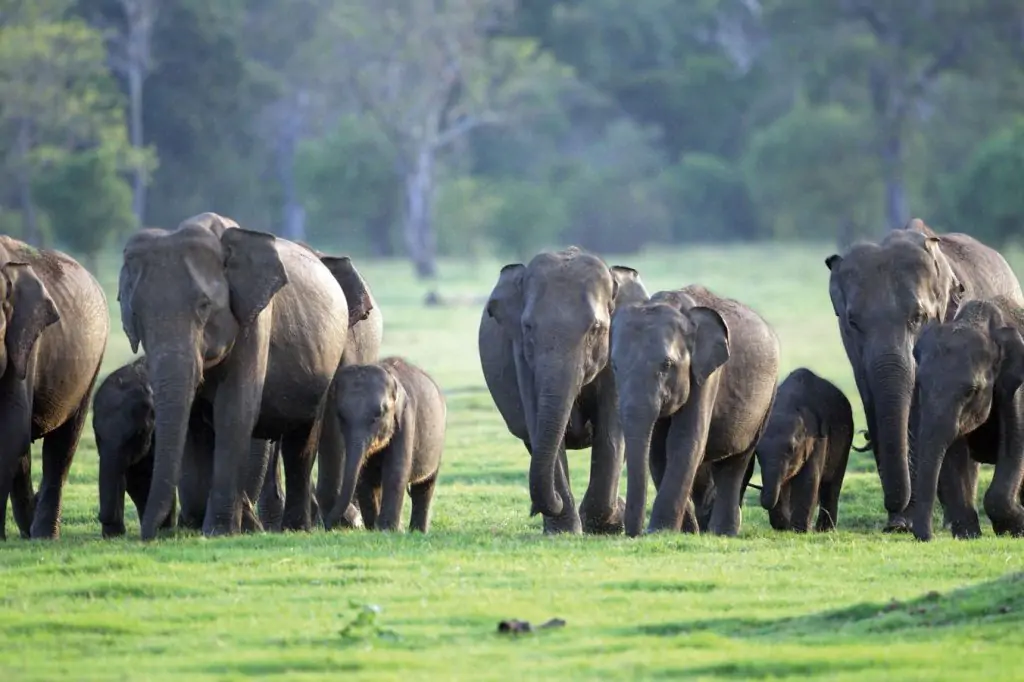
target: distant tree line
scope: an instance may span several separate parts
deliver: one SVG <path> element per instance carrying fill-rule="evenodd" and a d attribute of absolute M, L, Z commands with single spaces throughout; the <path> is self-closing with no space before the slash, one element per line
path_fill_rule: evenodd
<path fill-rule="evenodd" d="M 0 0 L 0 231 L 41 243 L 57 243 L 88 258 L 139 226 L 172 227 L 189 215 L 210 209 L 236 218 L 245 225 L 350 253 L 408 257 L 422 277 L 435 274 L 437 255 L 523 257 L 544 246 L 572 242 L 603 252 L 629 252 L 652 244 L 790 239 L 840 240 L 875 235 L 918 214 L 940 229 L 959 229 L 1000 245 L 1021 235 L 1024 194 L 1017 190 L 1024 172 L 1024 6 L 1014 0 L 827 0 L 643 0 Z"/>

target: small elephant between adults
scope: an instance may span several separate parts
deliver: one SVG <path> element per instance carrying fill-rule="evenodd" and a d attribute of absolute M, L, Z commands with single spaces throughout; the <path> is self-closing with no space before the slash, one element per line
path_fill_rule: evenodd
<path fill-rule="evenodd" d="M 304 531 L 311 527 L 310 479 L 327 393 L 344 351 L 350 316 L 344 292 L 327 267 L 307 249 L 273 235 L 244 229 L 217 214 L 207 213 L 186 220 L 175 230 L 145 229 L 132 234 L 125 247 L 119 285 L 122 325 L 134 352 L 144 347 L 153 394 L 156 425 L 153 478 L 140 530 L 143 540 L 153 539 L 170 511 L 186 453 L 195 458 L 194 470 L 211 482 L 202 521 L 204 535 L 239 533 L 252 452 L 251 439 L 281 440 L 287 490 L 283 526 Z M 182 516 L 194 514 L 196 508 L 180 499 Z"/>
<path fill-rule="evenodd" d="M 763 432 L 775 397 L 780 345 L 770 325 L 750 308 L 734 300 L 724 298 L 697 284 L 679 290 L 659 292 L 646 301 L 619 307 L 611 321 L 611 359 L 618 396 L 619 417 L 625 431 L 627 482 L 625 525 L 628 536 L 641 535 L 645 518 L 648 466 L 657 490 L 647 531 L 678 530 L 692 505 L 691 494 L 700 465 L 709 464 L 716 494 L 707 529 L 714 534 L 736 535 L 741 525 L 741 495 L 750 478 L 754 449 Z"/>
<path fill-rule="evenodd" d="M 0 539 L 6 539 L 7 500 L 11 499 L 14 518 L 22 537 L 57 539 L 60 533 L 63 489 L 86 421 L 92 390 L 96 382 L 108 338 L 109 320 L 107 300 L 98 282 L 81 264 L 62 252 L 36 248 L 0 234 L 0 426 Z M 31 443 L 42 438 L 42 477 L 38 493 L 33 491 L 31 471 Z"/>
<path fill-rule="evenodd" d="M 852 245 L 843 256 L 833 254 L 824 260 L 830 271 L 829 291 L 845 351 L 850 362 L 863 405 L 870 447 L 873 451 L 881 481 L 888 518 L 885 531 L 908 531 L 913 516 L 910 475 L 914 450 L 910 435 L 915 429 L 916 411 L 913 400 L 916 373 L 911 350 L 927 322 L 952 320 L 963 301 L 1003 295 L 1018 303 L 1024 303 L 1024 295 L 1013 271 L 1001 254 L 964 233 L 937 234 L 916 217 L 902 229 L 891 231 L 878 243 L 863 242 Z M 945 459 L 941 475 L 949 478 L 950 500 L 939 497 L 953 525 L 972 535 L 980 531 L 973 501 L 979 467 L 960 450 Z"/>
<path fill-rule="evenodd" d="M 762 474 L 761 506 L 768 511 L 771 526 L 777 530 L 811 531 L 829 531 L 835 529 L 838 519 L 839 500 L 853 438 L 854 425 L 851 405 L 844 393 L 835 385 L 806 368 L 798 368 L 789 374 L 779 386 L 767 427 L 755 450 Z M 814 524 L 814 513 L 820 509 Z"/>
<path fill-rule="evenodd" d="M 596 256 L 573 246 L 562 251 L 538 254 L 527 264 L 517 263 L 504 266 L 482 312 L 478 336 L 478 349 L 486 386 L 510 433 L 522 441 L 531 457 L 529 475 L 531 514 L 543 514 L 545 533 L 622 533 L 623 501 L 618 495 L 623 453 L 623 436 L 616 405 L 615 383 L 608 361 L 610 319 L 617 307 L 648 298 L 638 272 L 625 266 L 610 266 Z M 590 482 L 578 511 L 571 490 L 566 450 L 591 449 Z"/>
<path fill-rule="evenodd" d="M 996 534 L 1024 535 L 1024 490 L 1024 392 L 1019 390 L 1024 378 L 1024 307 L 1006 296 L 966 302 L 951 322 L 927 326 L 913 350 L 917 365 L 917 387 L 920 413 L 917 426 L 916 439 L 913 534 L 923 542 L 932 538 L 932 511 L 937 492 L 944 492 L 945 499 L 963 499 L 971 492 L 962 481 L 943 479 L 940 474 L 944 459 L 955 453 L 966 453 L 973 461 L 995 465 L 992 482 L 984 497 L 984 508 Z M 951 529 L 954 538 L 976 537 L 981 531 L 976 526 L 953 523 Z M 959 486 L 943 491 L 942 486 Z M 965 509 L 956 516 L 964 519 Z"/>

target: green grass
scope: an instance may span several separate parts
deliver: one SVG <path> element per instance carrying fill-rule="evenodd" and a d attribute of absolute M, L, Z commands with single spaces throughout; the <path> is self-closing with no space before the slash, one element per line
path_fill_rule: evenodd
<path fill-rule="evenodd" d="M 354 533 L 262 535 L 208 540 L 189 534 L 142 547 L 132 509 L 127 540 L 99 539 L 96 454 L 90 428 L 79 450 L 67 485 L 62 539 L 57 544 L 10 540 L 0 548 L 0 679 L 285 679 L 808 679 L 1019 679 L 1024 625 L 1024 543 L 994 537 L 985 519 L 985 538 L 971 542 L 956 542 L 944 534 L 928 545 L 879 532 L 885 515 L 872 459 L 854 452 L 840 507 L 839 533 L 800 537 L 772 532 L 753 492 L 746 499 L 742 537 L 543 537 L 539 517 L 528 518 L 527 459 L 524 448 L 507 433 L 486 392 L 483 383 L 475 348 L 480 306 L 427 309 L 404 263 L 361 264 L 386 315 L 385 352 L 402 354 L 424 366 L 451 392 L 445 457 L 429 536 Z M 829 301 L 824 258 L 831 248 L 768 246 L 651 253 L 621 260 L 638 268 L 650 291 L 698 282 L 751 304 L 775 326 L 782 341 L 783 373 L 804 364 L 837 383 L 861 411 Z M 443 264 L 442 293 L 467 297 L 487 294 L 501 263 Z M 104 264 L 103 281 L 111 293 L 112 331 L 105 372 L 130 357 L 115 308 L 117 262 Z M 566 626 L 516 637 L 496 634 L 498 622 L 515 617 L 538 624 L 553 617 L 565 618 Z M 589 465 L 587 453 L 569 453 L 576 497 L 585 489 Z"/>

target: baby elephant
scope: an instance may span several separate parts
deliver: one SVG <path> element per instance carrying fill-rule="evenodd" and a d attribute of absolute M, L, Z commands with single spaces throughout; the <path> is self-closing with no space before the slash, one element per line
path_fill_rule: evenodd
<path fill-rule="evenodd" d="M 345 444 L 346 460 L 341 494 L 323 521 L 327 530 L 343 522 L 355 491 L 366 529 L 399 530 L 405 490 L 409 489 L 412 500 L 410 528 L 427 533 L 430 521 L 430 508 L 442 455 L 446 424 L 446 403 L 441 389 L 424 371 L 397 357 L 389 357 L 375 364 L 355 365 L 342 368 L 337 375 L 338 388 L 335 407 Z"/>
<path fill-rule="evenodd" d="M 777 530 L 809 531 L 816 507 L 820 506 L 815 529 L 819 531 L 834 530 L 837 520 L 839 498 L 853 437 L 853 415 L 849 400 L 836 386 L 805 368 L 800 368 L 789 374 L 779 387 L 767 427 L 755 451 L 762 473 L 761 506 L 769 511 L 770 524 Z"/>
<path fill-rule="evenodd" d="M 148 379 L 145 357 L 140 357 L 107 376 L 97 389 L 93 402 L 93 425 L 99 458 L 99 481 L 100 519 L 103 537 L 117 537 L 125 534 L 124 509 L 126 492 L 136 507 L 140 519 L 143 515 L 152 479 L 154 421 L 153 396 Z M 172 526 L 175 519 L 174 507 L 162 526 Z"/>

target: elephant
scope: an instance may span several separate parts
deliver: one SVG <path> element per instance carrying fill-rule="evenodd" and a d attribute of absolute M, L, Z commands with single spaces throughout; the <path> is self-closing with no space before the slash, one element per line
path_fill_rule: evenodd
<path fill-rule="evenodd" d="M 530 455 L 529 485 L 532 515 L 543 514 L 545 533 L 621 533 L 624 501 L 617 495 L 622 464 L 623 440 L 617 411 L 614 380 L 608 362 L 610 316 L 618 306 L 648 298 L 637 270 L 623 266 L 609 266 L 601 259 L 575 246 L 556 252 L 541 252 L 527 264 L 515 263 L 504 266 L 482 312 L 478 335 L 478 348 L 486 386 L 510 433 L 522 441 Z M 575 450 L 592 447 L 589 485 L 578 511 L 571 492 L 566 449 Z"/>
<path fill-rule="evenodd" d="M 724 298 L 699 285 L 692 285 L 679 290 L 658 292 L 646 301 L 618 307 L 611 321 L 611 363 L 618 395 L 619 420 L 624 425 L 627 479 L 625 531 L 631 538 L 641 534 L 646 513 L 647 473 L 650 469 L 657 491 L 647 532 L 679 529 L 690 509 L 694 479 L 702 463 L 709 463 L 716 493 L 707 531 L 721 535 L 736 535 L 741 527 L 741 496 L 751 476 L 754 450 L 765 428 L 775 398 L 780 346 L 773 328 L 753 310 L 735 300 Z"/>
<path fill-rule="evenodd" d="M 106 297 L 98 282 L 81 264 L 60 251 L 36 248 L 7 236 L 0 236 L 0 539 L 6 539 L 6 513 L 8 497 L 22 538 L 57 539 L 60 535 L 63 488 L 86 421 L 92 390 L 97 380 L 109 332 L 109 317 Z M 42 438 L 42 476 L 39 491 L 34 493 L 31 475 L 31 443 Z"/>
<path fill-rule="evenodd" d="M 918 417 L 913 488 L 915 503 L 911 529 L 918 540 L 927 541 L 932 537 L 932 511 L 937 490 L 948 485 L 943 498 L 964 504 L 971 489 L 971 481 L 940 476 L 943 461 L 955 449 L 967 452 L 973 461 L 996 465 L 992 482 L 984 497 L 984 508 L 997 534 L 1024 535 L 1024 496 L 1021 489 L 1024 476 L 1024 395 L 1019 389 L 1024 378 L 1024 307 L 1007 296 L 983 300 L 973 300 L 963 304 L 952 322 L 929 324 L 922 332 L 913 352 L 917 363 Z M 952 525 L 953 537 L 975 537 L 981 530 Z M 959 509 L 953 518 L 964 518 L 967 511 Z"/>
<path fill-rule="evenodd" d="M 852 245 L 844 255 L 832 254 L 825 259 L 829 274 L 829 292 L 844 348 L 850 362 L 864 409 L 869 444 L 874 454 L 884 494 L 884 505 L 888 515 L 885 532 L 908 532 L 912 505 L 910 474 L 913 453 L 909 436 L 913 430 L 915 370 L 912 351 L 923 326 L 930 321 L 950 321 L 964 301 L 1003 295 L 1024 303 L 1020 285 L 1005 259 L 996 251 L 964 233 L 937 234 L 917 217 L 900 229 L 891 231 L 879 243 L 861 242 Z M 971 480 L 970 490 L 976 489 L 977 463 L 971 463 L 964 452 L 945 459 L 943 470 L 955 480 Z M 942 500 L 944 508 L 952 505 L 965 511 L 966 516 L 949 520 L 969 534 L 979 531 L 974 505 Z"/>
<path fill-rule="evenodd" d="M 802 367 L 791 372 L 778 387 L 775 402 L 766 428 L 755 451 L 762 473 L 761 506 L 768 511 L 771 526 L 777 530 L 811 531 L 816 508 L 821 507 L 814 528 L 818 531 L 834 531 L 838 518 L 838 503 L 852 443 L 854 425 L 851 405 L 844 393 L 831 382 Z"/>
<path fill-rule="evenodd" d="M 283 524 L 287 529 L 310 530 L 310 476 L 329 388 L 342 357 L 352 316 L 345 294 L 328 268 L 309 250 L 273 235 L 241 228 L 234 221 L 210 212 L 187 218 L 175 230 L 145 229 L 132 234 L 124 248 L 118 295 L 123 329 L 135 353 L 143 346 L 153 393 L 155 428 L 153 477 L 141 526 L 142 540 L 153 540 L 171 508 L 176 486 L 189 471 L 208 483 L 209 495 L 180 500 L 182 518 L 201 518 L 205 536 L 240 532 L 251 465 L 265 466 L 266 447 L 253 447 L 251 439 L 280 440 L 287 487 Z"/>
<path fill-rule="evenodd" d="M 350 305 L 350 327 L 340 367 L 369 364 L 378 362 L 383 335 L 383 316 L 368 284 L 348 256 L 331 256 L 304 244 L 326 265 L 341 286 Z M 311 517 L 316 521 L 324 512 L 331 510 L 341 489 L 343 472 L 344 442 L 334 424 L 334 416 L 331 412 L 325 415 L 325 423 L 321 435 L 321 443 L 326 444 L 326 451 L 340 453 L 335 457 L 317 456 L 318 475 L 316 492 L 312 499 Z M 259 492 L 259 511 L 261 523 L 266 529 L 279 530 L 284 506 L 284 491 L 280 482 L 279 462 L 280 444 L 273 444 L 268 460 L 266 481 L 261 484 L 259 475 L 251 479 L 250 493 Z M 344 515 L 350 525 L 363 525 L 356 505 Z M 333 394 L 328 396 L 328 405 L 333 404 Z"/>
<path fill-rule="evenodd" d="M 343 486 L 334 506 L 324 518 L 325 528 L 330 529 L 338 524 L 358 489 L 359 506 L 366 529 L 399 530 L 405 492 L 408 488 L 412 503 L 410 529 L 425 533 L 429 530 L 431 506 L 444 448 L 447 410 L 445 398 L 439 386 L 425 371 L 399 357 L 388 357 L 375 364 L 349 366 L 339 370 L 335 408 L 345 443 L 346 467 Z"/>

